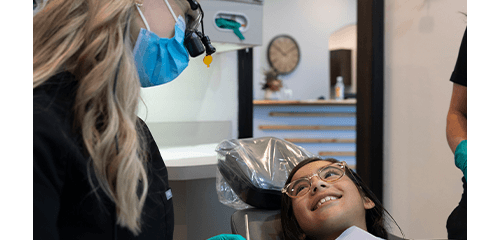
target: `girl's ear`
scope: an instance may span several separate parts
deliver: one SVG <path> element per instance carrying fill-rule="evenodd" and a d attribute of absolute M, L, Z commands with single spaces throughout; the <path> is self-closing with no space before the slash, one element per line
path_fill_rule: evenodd
<path fill-rule="evenodd" d="M 375 205 L 373 201 L 369 198 L 368 197 L 364 197 L 364 206 L 365 210 L 371 209 L 375 207 Z"/>

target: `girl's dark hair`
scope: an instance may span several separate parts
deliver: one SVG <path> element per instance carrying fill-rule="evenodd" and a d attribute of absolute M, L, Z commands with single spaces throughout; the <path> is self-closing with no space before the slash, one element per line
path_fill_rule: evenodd
<path fill-rule="evenodd" d="M 368 232 L 378 237 L 386 239 L 388 234 L 385 225 L 384 214 L 387 214 L 390 218 L 398 227 L 404 238 L 404 234 L 399 226 L 377 198 L 372 191 L 370 191 L 357 174 L 346 166 L 346 175 L 353 181 L 362 197 L 367 197 L 374 202 L 375 206 L 371 209 L 366 210 L 366 224 Z M 284 237 L 287 240 L 294 240 L 309 239 L 299 225 L 293 211 L 291 198 L 283 192 L 281 203 L 281 221 Z M 293 176 L 300 168 L 312 162 L 319 161 L 328 161 L 334 163 L 339 163 L 340 161 L 332 158 L 328 159 L 314 158 L 310 158 L 302 161 L 296 166 L 292 170 L 285 184 L 290 183 Z"/>

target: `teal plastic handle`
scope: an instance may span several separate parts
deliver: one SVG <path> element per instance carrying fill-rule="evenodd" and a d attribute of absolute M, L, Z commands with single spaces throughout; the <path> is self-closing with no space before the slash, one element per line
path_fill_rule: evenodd
<path fill-rule="evenodd" d="M 245 39 L 239 29 L 241 26 L 241 24 L 235 21 L 227 19 L 221 18 L 217 18 L 216 21 L 216 25 L 220 28 L 228 29 L 233 30 L 233 32 L 241 39 L 239 40 L 243 40 Z"/>

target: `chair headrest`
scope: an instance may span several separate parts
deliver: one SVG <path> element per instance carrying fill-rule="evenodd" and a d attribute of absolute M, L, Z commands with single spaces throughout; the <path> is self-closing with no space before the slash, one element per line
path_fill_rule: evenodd
<path fill-rule="evenodd" d="M 240 200 L 247 204 L 257 208 L 268 209 L 279 209 L 281 201 L 281 189 L 284 185 L 291 170 L 302 160 L 316 156 L 301 147 L 281 139 L 270 137 L 265 137 L 261 138 L 237 139 L 223 141 L 217 146 L 216 150 L 218 157 L 217 189 L 220 201 L 224 204 L 237 209 L 245 209 L 233 203 Z M 237 198 L 231 198 L 236 194 Z"/>

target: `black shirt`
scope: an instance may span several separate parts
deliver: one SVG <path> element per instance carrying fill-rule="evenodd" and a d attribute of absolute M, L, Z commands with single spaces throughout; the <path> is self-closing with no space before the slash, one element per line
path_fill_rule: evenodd
<path fill-rule="evenodd" d="M 450 79 L 453 82 L 461 85 L 467 87 L 467 28 L 464 33 L 460 48 L 459 53 L 455 67 L 455 68 Z"/>
<path fill-rule="evenodd" d="M 73 130 L 73 107 L 75 92 L 77 84 L 73 75 L 67 72 L 56 75 L 42 85 L 33 90 L 33 221 L 34 239 L 88 239 L 92 240 L 107 239 L 173 239 L 173 207 L 171 195 L 167 198 L 166 192 L 170 189 L 168 183 L 168 173 L 157 146 L 149 130 L 144 122 L 140 120 L 138 126 L 144 130 L 149 148 L 147 168 L 149 184 L 150 184 L 142 214 L 142 232 L 136 238 L 128 229 L 115 225 L 116 219 L 115 204 L 98 188 L 96 196 L 89 182 L 88 171 L 90 171 L 94 185 L 98 186 L 93 169 L 89 163 L 90 159 L 84 147 L 81 136 Z"/>

